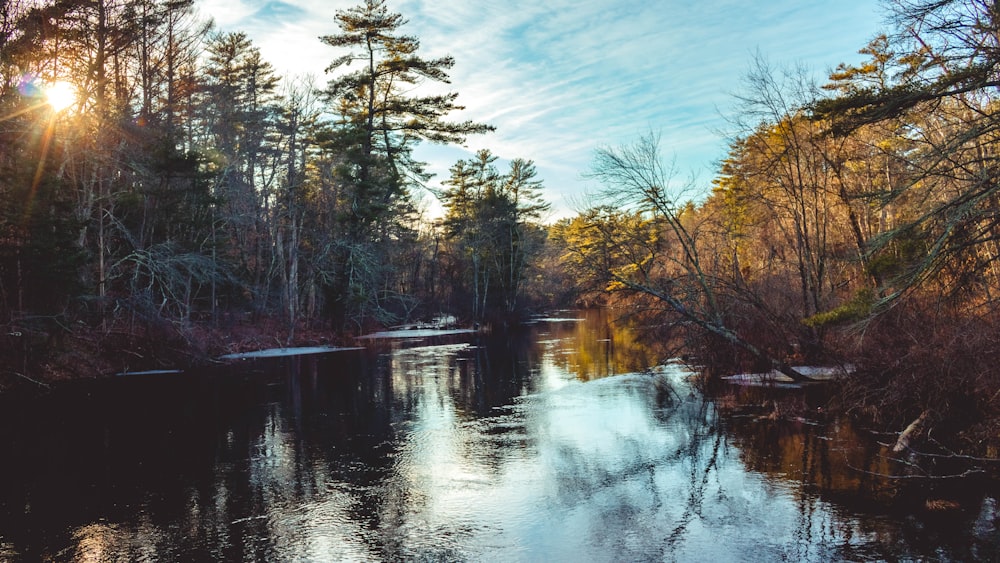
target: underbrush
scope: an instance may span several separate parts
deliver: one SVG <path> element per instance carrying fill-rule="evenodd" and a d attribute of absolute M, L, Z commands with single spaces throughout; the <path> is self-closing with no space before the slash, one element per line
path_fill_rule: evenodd
<path fill-rule="evenodd" d="M 41 320 L 20 320 L 4 327 L 4 334 L 0 338 L 0 362 L 6 368 L 0 371 L 0 392 L 20 387 L 44 387 L 62 381 L 103 377 L 119 373 L 163 369 L 184 369 L 207 364 L 220 355 L 289 346 L 333 345 L 339 343 L 330 330 L 297 326 L 290 339 L 287 324 L 277 319 L 261 317 L 255 319 L 230 317 L 217 324 L 208 319 L 182 323 L 160 318 L 144 318 L 140 323 L 133 318 L 113 318 L 103 322 L 87 322 L 54 317 Z"/>
<path fill-rule="evenodd" d="M 864 328 L 857 354 L 858 371 L 842 385 L 840 401 L 845 411 L 877 427 L 901 431 L 918 418 L 924 415 L 920 438 L 923 443 L 941 450 L 991 458 L 1000 457 L 1000 329 L 998 315 L 991 311 L 976 315 L 940 311 L 912 304 L 901 304 L 872 321 Z"/>
<path fill-rule="evenodd" d="M 912 436 L 914 447 L 941 457 L 974 456 L 989 464 L 1000 459 L 1000 313 L 985 305 L 975 309 L 967 305 L 942 305 L 940 300 L 921 301 L 915 298 L 900 303 L 863 324 L 848 324 L 824 328 L 816 345 L 810 345 L 807 328 L 778 324 L 747 307 L 728 307 L 728 326 L 779 361 L 792 365 L 852 365 L 854 373 L 835 384 L 828 409 L 849 415 L 871 430 L 898 435 L 920 418 Z M 770 372 L 773 366 L 716 336 L 700 331 L 687 331 L 684 344 L 709 385 L 721 375 Z"/>

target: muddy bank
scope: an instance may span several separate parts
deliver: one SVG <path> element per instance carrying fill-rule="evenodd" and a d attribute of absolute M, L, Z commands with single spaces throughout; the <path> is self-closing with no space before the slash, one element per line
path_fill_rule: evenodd
<path fill-rule="evenodd" d="M 301 347 L 339 347 L 353 343 L 352 335 L 335 335 L 332 331 L 300 328 L 290 340 L 282 323 L 266 319 L 254 322 L 243 322 L 223 327 L 197 323 L 181 328 L 166 324 L 141 327 L 92 327 L 79 323 L 73 324 L 50 322 L 44 324 L 7 326 L 0 337 L 0 393 L 22 388 L 47 388 L 63 382 L 103 378 L 125 373 L 189 369 L 220 363 L 219 357 L 276 348 Z"/>

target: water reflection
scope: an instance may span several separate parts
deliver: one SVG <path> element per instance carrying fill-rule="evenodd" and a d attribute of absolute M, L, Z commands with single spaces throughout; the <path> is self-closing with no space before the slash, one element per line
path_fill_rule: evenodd
<path fill-rule="evenodd" d="M 997 548 L 996 502 L 980 493 L 981 511 L 954 515 L 948 522 L 893 516 L 893 489 L 871 475 L 889 470 L 879 445 L 864 441 L 844 423 L 772 422 L 728 409 L 726 401 L 708 400 L 687 386 L 684 369 L 674 364 L 656 373 L 618 375 L 651 365 L 656 355 L 598 316 L 578 321 L 544 321 L 513 337 L 469 336 L 373 341 L 366 350 L 248 363 L 227 373 L 124 379 L 83 386 L 31 401 L 7 399 L 0 413 L 0 450 L 8 454 L 0 472 L 0 560 L 37 559 L 57 561 L 245 560 L 265 561 L 468 560 L 702 561 L 975 558 Z"/>
<path fill-rule="evenodd" d="M 534 343 L 537 354 L 546 356 L 545 367 L 555 368 L 559 375 L 571 374 L 574 379 L 587 381 L 624 373 L 636 372 L 661 363 L 665 358 L 661 351 L 657 351 L 637 338 L 639 330 L 626 323 L 616 323 L 614 314 L 604 310 L 592 309 L 569 312 L 560 317 L 541 319 L 535 323 Z"/>

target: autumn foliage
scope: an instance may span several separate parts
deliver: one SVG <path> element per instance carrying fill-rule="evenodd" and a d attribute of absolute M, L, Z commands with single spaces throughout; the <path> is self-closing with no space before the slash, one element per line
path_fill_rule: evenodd
<path fill-rule="evenodd" d="M 999 14 L 993 2 L 956 1 L 895 3 L 891 19 L 897 27 L 860 50 L 869 59 L 859 66 L 842 65 L 819 87 L 804 72 L 771 68 L 762 58 L 755 59 L 744 81 L 733 120 L 735 136 L 707 198 L 662 163 L 658 136 L 649 135 L 632 145 L 599 151 L 593 176 L 605 184 L 601 205 L 553 227 L 553 240 L 565 246 L 564 263 L 585 283 L 581 296 L 589 302 L 601 294 L 622 312 L 660 312 L 659 319 L 709 372 L 767 371 L 802 364 L 842 365 L 854 374 L 842 382 L 841 406 L 870 423 L 898 431 L 919 417 L 924 441 L 943 451 L 963 450 L 996 457 L 1000 390 L 996 301 L 999 294 L 1000 164 L 995 68 L 1000 65 Z"/>
<path fill-rule="evenodd" d="M 896 430 L 921 416 L 928 436 L 948 435 L 949 446 L 995 456 L 1000 412 L 996 300 L 1000 292 L 1000 123 L 996 71 L 1000 64 L 1000 10 L 985 0 L 894 1 L 888 30 L 862 48 L 863 64 L 839 66 L 821 86 L 804 71 L 772 68 L 761 56 L 752 61 L 731 113 L 732 139 L 711 185 L 684 179 L 662 160 L 660 136 L 651 133 L 628 145 L 598 148 L 590 177 L 605 187 L 589 208 L 546 227 L 542 185 L 530 160 L 514 159 L 502 174 L 489 150 L 457 163 L 438 189 L 413 153 L 418 142 L 457 143 L 492 126 L 445 119 L 457 106 L 457 93 L 421 95 L 421 83 L 447 83 L 453 57 L 422 59 L 417 39 L 400 33 L 406 21 L 379 0 L 336 12 L 321 43 L 336 51 L 326 85 L 282 79 L 244 33 L 214 33 L 189 1 L 6 2 L 0 28 L 0 351 L 7 363 L 6 382 L 51 368 L 56 352 L 104 359 L 94 370 L 122 369 L 106 346 L 135 352 L 130 364 L 158 367 L 184 349 L 213 354 L 206 344 L 241 346 L 225 337 L 256 326 L 264 333 L 239 340 L 283 344 L 450 314 L 472 321 L 514 322 L 529 309 L 570 304 L 606 306 L 641 319 L 652 335 L 716 374 L 776 370 L 803 381 L 796 364 L 835 364 L 854 371 L 842 385 L 845 410 Z M 430 217 L 417 194 L 436 194 L 446 216 Z"/>

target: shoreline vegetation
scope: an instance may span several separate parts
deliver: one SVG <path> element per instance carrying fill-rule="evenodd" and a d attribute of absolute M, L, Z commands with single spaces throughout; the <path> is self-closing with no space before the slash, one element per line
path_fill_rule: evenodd
<path fill-rule="evenodd" d="M 34 354 L 44 360 L 24 373 L 6 369 L 0 381 L 0 396 L 43 393 L 65 384 L 119 377 L 180 374 L 247 360 L 357 350 L 359 341 L 387 338 L 424 338 L 431 335 L 488 334 L 489 327 L 463 328 L 453 316 L 445 324 L 438 320 L 409 323 L 380 330 L 376 327 L 366 334 L 333 336 L 327 331 L 295 330 L 296 339 L 290 342 L 278 323 L 247 323 L 222 329 L 190 328 L 183 337 L 179 332 L 169 339 L 161 332 L 155 337 L 135 335 L 128 339 L 113 331 L 103 337 L 91 329 L 59 337 L 61 352 L 48 356 L 40 350 Z M 936 413 L 926 409 L 905 426 L 894 429 L 878 423 L 877 418 L 859 412 L 851 397 L 859 377 L 871 377 L 848 363 L 832 366 L 794 365 L 794 369 L 810 379 L 804 383 L 775 370 L 767 372 L 719 373 L 717 367 L 698 365 L 690 358 L 664 360 L 686 364 L 700 382 L 699 386 L 723 413 L 769 421 L 782 420 L 819 426 L 844 414 L 863 426 L 909 468 L 898 475 L 877 475 L 889 479 L 925 480 L 927 484 L 958 479 L 981 479 L 1000 484 L 1000 461 L 987 450 L 984 455 L 954 448 L 951 436 L 930 434 Z M 830 401 L 805 409 L 796 392 L 815 385 L 823 386 Z M 579 322 L 580 318 L 550 315 L 524 318 L 522 322 Z M 636 338 L 644 346 L 657 346 L 646 334 Z M 740 389 L 759 389 L 766 395 L 749 394 Z M 622 318 L 626 331 L 634 323 Z M 659 366 L 650 366 L 647 373 L 657 373 Z"/>
<path fill-rule="evenodd" d="M 444 178 L 434 180 L 413 152 L 422 142 L 458 146 L 495 130 L 491 124 L 448 119 L 462 109 L 457 92 L 442 93 L 456 60 L 450 55 L 429 59 L 386 0 L 368 0 L 331 14 L 330 33 L 316 43 L 332 52 L 325 83 L 280 77 L 245 33 L 216 31 L 198 16 L 197 0 L 125 2 L 43 0 L 10 4 L 0 41 L 0 234 L 0 390 L 118 373 L 185 368 L 223 356 L 291 346 L 352 346 L 356 334 L 411 327 L 444 313 L 499 332 L 533 312 L 556 307 L 606 307 L 664 349 L 660 357 L 694 356 L 709 378 L 777 371 L 796 383 L 814 379 L 795 365 L 852 365 L 829 408 L 899 437 L 900 448 L 944 459 L 974 458 L 993 473 L 1000 455 L 1000 99 L 995 74 L 1000 65 L 1000 13 L 994 1 L 916 0 L 886 4 L 886 31 L 859 48 L 863 63 L 839 65 L 821 85 L 806 72 L 772 67 L 762 56 L 753 57 L 732 102 L 732 140 L 710 184 L 686 179 L 664 159 L 661 136 L 652 131 L 618 147 L 597 147 L 587 178 L 599 186 L 575 216 L 550 221 L 544 186 L 532 160 L 484 149 L 457 160 Z M 432 218 L 419 195 L 430 192 L 442 204 L 441 216 Z"/>

